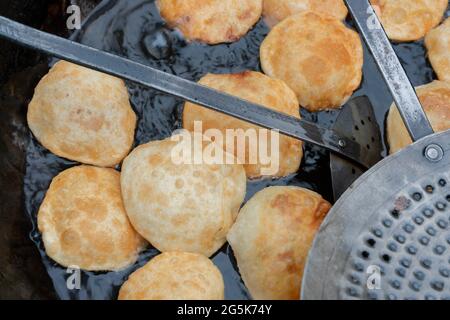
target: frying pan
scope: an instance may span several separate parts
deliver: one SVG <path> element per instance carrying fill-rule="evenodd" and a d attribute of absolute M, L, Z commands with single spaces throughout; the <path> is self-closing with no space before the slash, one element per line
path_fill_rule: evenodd
<path fill-rule="evenodd" d="M 322 226 L 311 250 L 305 272 L 302 293 L 303 299 L 450 299 L 450 236 L 449 232 L 450 212 L 450 131 L 435 134 L 403 69 L 377 17 L 368 0 L 345 0 L 358 27 L 375 59 L 388 85 L 413 140 L 414 144 L 379 163 L 361 177 L 341 198 L 332 209 Z"/>
<path fill-rule="evenodd" d="M 68 276 L 65 269 L 54 263 L 45 253 L 39 233 L 35 224 L 31 234 L 32 239 L 39 248 L 43 262 L 53 282 L 57 295 L 63 299 L 115 299 L 117 290 L 129 274 L 159 253 L 151 248 L 141 255 L 137 264 L 120 273 L 100 273 L 82 272 L 82 290 L 78 291 L 68 290 L 65 285 L 65 280 Z M 172 117 L 173 99 L 127 82 L 132 103 L 139 118 L 136 140 L 137 144 L 145 143 L 150 139 L 159 139 L 164 138 L 177 127 L 177 120 Z M 25 182 L 25 196 L 26 212 L 34 224 L 37 211 L 50 181 L 54 176 L 63 170 L 76 164 L 50 154 L 30 135 L 27 151 Z M 219 61 L 223 72 L 235 72 L 242 68 L 255 69 L 254 61 L 258 61 L 258 55 L 252 53 L 252 47 L 259 48 L 258 42 L 264 35 L 266 28 L 261 21 L 256 28 L 245 39 L 226 48 L 226 46 L 203 47 L 199 44 L 177 45 L 177 53 L 195 48 L 194 56 L 213 55 L 206 63 L 202 61 L 200 66 L 192 61 L 188 65 L 195 70 L 214 72 L 220 69 L 208 61 Z M 300 173 L 282 179 L 254 181 L 248 183 L 248 198 L 257 191 L 269 185 L 287 184 L 322 190 L 321 194 L 328 195 L 327 170 L 322 167 L 322 161 L 326 166 L 326 153 L 311 145 L 305 145 L 305 162 Z M 157 12 L 152 5 L 152 1 L 105 1 L 95 12 L 90 20 L 98 23 L 90 29 L 90 24 L 79 32 L 81 41 L 90 43 L 97 38 L 91 34 L 103 33 L 97 25 L 105 23 L 104 16 L 113 15 L 118 17 L 119 23 L 121 14 L 135 18 L 135 15 L 128 13 L 136 6 L 139 15 L 157 22 Z M 222 270 L 227 283 L 225 296 L 235 299 L 249 298 L 241 282 L 231 250 L 227 245 L 213 257 L 214 263 Z M 143 60 L 147 63 L 154 63 L 162 70 L 182 70 L 186 65 L 179 62 L 171 62 L 169 66 L 160 65 L 159 61 Z M 257 57 L 229 62 L 233 69 L 228 71 L 227 63 L 223 61 L 223 57 L 239 55 Z M 114 40 L 115 32 L 106 32 L 107 38 Z M 184 52 L 181 59 L 191 59 L 191 55 Z M 138 23 L 131 23 L 132 27 L 143 27 Z M 127 48 L 127 52 L 135 58 L 134 52 Z M 115 52 L 115 47 L 108 50 Z M 321 123 L 326 122 L 320 118 Z"/>

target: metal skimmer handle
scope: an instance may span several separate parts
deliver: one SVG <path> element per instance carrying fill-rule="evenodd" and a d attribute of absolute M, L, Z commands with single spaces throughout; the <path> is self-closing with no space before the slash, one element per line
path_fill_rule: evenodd
<path fill-rule="evenodd" d="M 345 0 L 348 7 L 358 28 L 375 60 L 386 82 L 400 112 L 408 130 L 413 140 L 416 141 L 434 133 L 430 123 L 423 109 L 414 89 L 393 48 L 373 8 L 368 0 Z"/>
<path fill-rule="evenodd" d="M 371 157 L 364 156 L 367 152 L 366 148 L 348 138 L 341 136 L 332 130 L 318 126 L 313 123 L 293 117 L 212 89 L 182 78 L 118 56 L 40 31 L 0 16 L 0 36 L 13 41 L 21 45 L 29 47 L 80 65 L 132 81 L 151 88 L 173 95 L 208 108 L 269 129 L 277 129 L 281 133 L 304 141 L 313 143 L 326 148 L 358 163 L 365 167 L 369 168 L 376 163 Z"/>

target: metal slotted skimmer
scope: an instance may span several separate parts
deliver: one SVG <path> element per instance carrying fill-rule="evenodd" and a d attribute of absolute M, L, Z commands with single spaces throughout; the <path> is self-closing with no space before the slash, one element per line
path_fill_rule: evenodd
<path fill-rule="evenodd" d="M 372 298 L 447 298 L 450 288 L 450 236 L 448 225 L 450 221 L 450 132 L 435 135 L 422 109 L 415 93 L 368 1 L 364 0 L 346 0 L 357 24 L 385 78 L 410 132 L 415 144 L 376 165 L 364 175 L 344 194 L 331 211 L 317 237 L 307 265 L 303 287 L 303 297 L 307 299 Z M 216 91 L 148 66 L 44 33 L 0 17 L 0 35 L 18 43 L 128 80 L 267 128 L 277 128 L 281 133 L 324 147 L 342 157 L 341 163 L 334 162 L 333 183 L 342 182 L 339 177 L 357 177 L 360 173 L 356 169 L 347 174 L 345 161 L 350 160 L 364 168 L 370 167 L 378 161 L 380 144 L 367 144 L 367 137 L 355 127 L 368 129 L 374 116 L 357 109 L 370 103 L 360 100 L 349 103 L 340 116 L 347 125 L 340 127 L 337 122 L 334 130 L 318 126 L 311 122 L 300 120 Z M 83 296 L 109 298 L 116 296 L 110 288 L 120 286 L 125 275 L 89 274 L 87 289 Z M 367 286 L 367 271 L 379 271 L 378 280 L 372 286 Z M 56 282 L 57 292 L 64 297 L 69 297 L 63 282 Z M 106 282 L 106 291 L 100 290 L 100 277 Z M 370 30 L 366 22 L 372 19 L 376 28 Z M 238 291 L 242 291 L 241 282 L 232 279 L 231 283 L 238 283 Z M 341 184 L 339 190 L 346 189 L 346 184 Z M 380 136 L 368 136 L 376 141 Z M 230 260 L 219 255 L 218 259 Z M 59 280 L 64 270 L 59 271 Z"/>
<path fill-rule="evenodd" d="M 450 131 L 434 134 L 409 81 L 394 52 L 368 0 L 346 0 L 354 19 L 388 84 L 413 139 L 416 143 L 402 151 L 382 161 L 361 177 L 338 201 L 321 227 L 308 260 L 301 294 L 304 299 L 450 299 Z M 369 28 L 368 20 L 374 23 L 375 28 Z"/>

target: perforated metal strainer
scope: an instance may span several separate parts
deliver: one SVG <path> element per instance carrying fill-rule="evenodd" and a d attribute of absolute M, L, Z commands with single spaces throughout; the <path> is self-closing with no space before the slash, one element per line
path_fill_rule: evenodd
<path fill-rule="evenodd" d="M 409 81 L 385 34 L 368 0 L 346 0 L 351 12 L 387 82 L 415 143 L 402 151 L 382 161 L 361 177 L 341 198 L 332 209 L 320 230 L 309 256 L 303 284 L 302 295 L 303 299 L 450 299 L 450 131 L 434 134 Z"/>

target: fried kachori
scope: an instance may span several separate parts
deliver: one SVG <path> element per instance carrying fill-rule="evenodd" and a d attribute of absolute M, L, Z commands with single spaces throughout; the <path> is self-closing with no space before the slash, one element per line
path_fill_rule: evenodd
<path fill-rule="evenodd" d="M 216 44 L 236 41 L 246 34 L 260 18 L 262 13 L 262 0 L 185 0 L 181 1 L 177 0 L 157 0 L 157 4 L 161 15 L 171 27 L 179 29 L 187 39 L 200 41 L 210 44 Z"/>
<path fill-rule="evenodd" d="M 185 103 L 183 115 L 183 127 L 190 131 L 195 131 L 195 121 L 201 121 L 203 134 L 212 129 L 219 129 L 223 136 L 227 136 L 227 130 L 234 130 L 236 137 L 232 144 L 237 146 L 232 150 L 227 149 L 229 141 L 223 142 L 224 150 L 234 154 L 243 163 L 248 178 L 258 178 L 262 176 L 283 177 L 298 171 L 303 156 L 302 142 L 286 136 L 279 136 L 279 147 L 272 149 L 271 140 L 267 134 L 267 143 L 261 147 L 259 138 L 262 128 L 212 110 L 190 103 Z M 212 88 L 270 108 L 277 111 L 285 113 L 294 117 L 300 118 L 299 104 L 295 94 L 286 84 L 279 80 L 273 79 L 258 72 L 247 71 L 239 74 L 209 74 L 202 78 L 198 83 Z M 251 138 L 250 133 L 247 139 L 243 136 L 253 129 L 258 132 Z M 263 150 L 267 156 L 266 160 L 260 158 Z M 244 148 L 246 152 L 238 152 Z"/>
<path fill-rule="evenodd" d="M 119 296 L 119 300 L 224 300 L 224 282 L 220 271 L 210 260 L 202 255 L 190 253 L 178 252 L 166 252 L 154 258 L 143 267 L 133 273 L 120 289 Z"/>
<path fill-rule="evenodd" d="M 120 173 L 112 169 L 83 166 L 79 166 L 64 171 L 53 179 L 38 213 L 38 227 L 41 233 L 47 255 L 62 266 L 69 267 L 75 266 L 87 271 L 114 271 L 123 269 L 132 264 L 137 260 L 139 252 L 144 248 L 146 242 L 141 238 L 133 228 L 126 214 L 122 199 L 120 185 Z"/>
<path fill-rule="evenodd" d="M 326 16 L 322 16 L 312 12 L 306 12 L 289 17 L 274 27 L 264 41 L 261 47 L 261 64 L 265 73 L 271 77 L 283 80 L 296 93 L 301 106 L 311 111 L 320 111 L 326 109 L 341 107 L 359 86 L 362 78 L 363 52 L 361 40 L 356 32 L 346 27 L 342 21 Z"/>
<path fill-rule="evenodd" d="M 428 56 L 431 63 L 439 79 L 443 81 L 450 81 L 450 18 L 448 18 L 443 24 L 429 32 L 425 38 L 425 44 L 428 51 Z"/>
<path fill-rule="evenodd" d="M 227 237 L 236 258 L 240 273 L 253 298 L 259 300 L 288 300 L 299 299 L 302 276 L 307 256 L 318 228 L 331 207 L 319 194 L 302 188 L 294 187 L 270 187 L 259 192 L 243 207 L 236 222 Z"/>
<path fill-rule="evenodd" d="M 133 144 L 136 124 L 136 116 L 130 104 L 127 89 L 124 82 L 120 79 L 64 61 L 59 61 L 37 85 L 33 98 L 28 107 L 28 123 L 31 130 L 42 145 L 58 156 L 82 163 L 105 167 L 113 167 L 121 162 L 124 157 L 128 154 Z"/>
<path fill-rule="evenodd" d="M 171 138 L 161 141 L 154 141 L 136 148 L 123 162 L 121 180 L 123 197 L 128 216 L 136 230 L 155 247 L 162 252 L 177 251 L 199 253 L 209 257 L 215 253 L 226 241 L 226 235 L 235 220 L 246 193 L 246 179 L 244 167 L 239 164 L 212 164 L 202 160 L 203 154 L 207 147 L 214 145 L 205 143 L 204 148 L 192 146 L 192 142 L 183 135 L 179 134 Z M 186 161 L 181 157 L 177 158 L 178 150 L 182 150 L 186 146 L 192 153 Z"/>
<path fill-rule="evenodd" d="M 389 38 L 395 41 L 414 41 L 422 38 L 433 28 L 439 24 L 443 17 L 448 5 L 448 0 L 372 0 L 371 2 L 375 9 Z"/>
<path fill-rule="evenodd" d="M 344 20 L 347 16 L 348 12 L 343 0 L 323 0 L 319 1 L 315 0 L 264 0 L 263 5 L 263 15 L 267 24 L 272 27 L 289 16 L 306 11 L 312 11 L 321 14 L 328 15 L 340 20 Z"/>
<path fill-rule="evenodd" d="M 427 85 L 421 86 L 416 89 L 418 96 L 435 132 L 442 132 L 450 129 L 450 83 L 441 81 L 435 81 Z M 392 154 L 406 147 L 412 143 L 412 140 L 403 121 L 397 106 L 393 104 L 390 109 L 387 121 L 387 137 L 390 148 L 390 153 Z"/>

